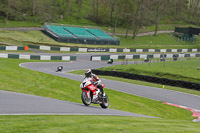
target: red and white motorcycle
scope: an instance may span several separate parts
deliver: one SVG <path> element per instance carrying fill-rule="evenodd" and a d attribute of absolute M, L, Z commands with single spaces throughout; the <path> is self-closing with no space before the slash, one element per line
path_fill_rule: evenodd
<path fill-rule="evenodd" d="M 109 104 L 109 100 L 107 95 L 103 96 L 101 92 L 100 93 L 100 89 L 96 87 L 93 83 L 94 81 L 93 82 L 92 78 L 85 78 L 83 82 L 80 85 L 80 86 L 82 90 L 81 98 L 83 103 L 84 103 L 84 105 L 88 106 L 92 103 L 97 104 L 101 104 L 99 105 L 103 108 L 108 108 Z M 104 89 L 105 86 L 106 85 L 102 85 Z"/>

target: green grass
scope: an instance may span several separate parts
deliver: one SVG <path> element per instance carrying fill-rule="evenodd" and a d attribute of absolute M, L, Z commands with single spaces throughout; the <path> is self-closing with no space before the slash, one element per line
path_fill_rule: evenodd
<path fill-rule="evenodd" d="M 28 51 L 24 50 L 16 50 L 18 51 L 14 50 L 0 50 L 0 53 L 37 53 L 29 50 Z"/>
<path fill-rule="evenodd" d="M 200 39 L 194 43 L 190 42 L 182 41 L 178 41 L 177 38 L 175 38 L 169 34 L 159 34 L 157 37 L 151 36 L 136 37 L 135 41 L 130 38 L 132 37 L 129 37 L 125 39 L 124 36 L 119 36 L 121 41 L 121 42 L 120 46 L 106 45 L 87 45 L 79 44 L 61 43 L 57 42 L 54 40 L 50 38 L 41 32 L 39 31 L 14 31 L 0 30 L 0 44 L 1 42 L 3 43 L 15 45 L 20 46 L 26 46 L 27 44 L 40 45 L 62 46 L 68 46 L 87 47 L 95 47 L 114 48 L 161 48 L 180 48 L 178 49 L 185 48 L 200 48 Z"/>
<path fill-rule="evenodd" d="M 171 24 L 161 23 L 163 24 L 159 24 L 158 27 L 158 31 L 166 31 L 170 30 L 174 31 L 175 27 L 197 27 L 197 28 L 200 26 L 185 24 Z M 155 25 L 151 25 L 153 26 L 144 27 L 139 30 L 139 33 L 148 32 L 156 31 L 154 30 L 156 29 Z"/>
<path fill-rule="evenodd" d="M 136 80 L 132 80 L 123 78 L 108 76 L 104 76 L 98 75 L 98 77 L 106 79 L 114 80 L 123 82 L 127 82 L 128 83 L 141 85 L 153 87 L 159 88 L 163 88 L 163 85 L 159 84 L 158 84 L 147 82 Z M 177 91 L 181 92 L 188 93 L 196 95 L 199 95 L 200 97 L 200 91 L 199 91 L 188 89 L 178 87 L 168 86 L 165 85 L 164 88 L 165 89 Z M 84 70 L 80 70 L 76 71 L 71 71 L 70 73 L 82 75 L 84 72 Z"/>
<path fill-rule="evenodd" d="M 120 38 L 121 43 L 120 44 L 121 46 L 129 48 L 156 48 L 160 49 L 165 48 L 169 49 L 170 48 L 178 48 L 176 49 L 185 48 L 195 48 L 200 47 L 200 41 L 198 40 L 197 41 L 193 43 L 193 42 L 182 41 L 180 40 L 179 42 L 177 38 L 170 34 L 159 34 L 156 37 L 151 35 L 147 36 L 137 37 L 133 40 L 132 41 L 132 37 L 124 38 L 124 36 L 119 36 Z M 196 35 L 197 39 L 198 39 L 199 39 L 198 35 L 197 37 Z"/>
<path fill-rule="evenodd" d="M 7 22 L 0 20 L 0 26 L 1 28 L 14 27 L 40 27 L 43 25 L 39 23 L 30 22 L 20 21 L 5 21 Z"/>
<path fill-rule="evenodd" d="M 144 75 L 148 75 L 158 77 L 173 79 L 178 80 L 183 80 L 187 81 L 196 82 L 200 83 L 200 71 L 196 68 L 200 66 L 200 60 L 199 58 L 195 58 L 197 59 L 184 60 L 165 62 L 148 63 L 138 64 L 120 65 L 113 66 L 105 68 L 101 68 L 100 70 L 106 70 L 111 71 L 116 70 L 118 71 L 132 73 Z"/>
<path fill-rule="evenodd" d="M 19 132 L 22 133 L 33 133 L 31 132 L 38 133 L 89 133 L 93 132 L 98 133 L 112 133 L 110 132 L 120 133 L 124 132 L 129 133 L 186 133 L 199 133 L 200 128 L 198 123 L 191 122 L 183 120 L 178 121 L 176 120 L 154 119 L 142 118 L 129 117 L 108 116 L 0 116 L 0 132 L 13 133 Z"/>
<path fill-rule="evenodd" d="M 60 77 L 47 74 L 26 69 L 19 67 L 18 64 L 22 62 L 31 62 L 26 60 L 6 59 L 0 59 L 0 89 L 2 90 L 11 91 L 30 94 L 36 95 L 53 98 L 63 100 L 80 103 L 82 103 L 80 97 L 81 93 L 81 89 L 79 88 L 80 82 L 67 79 Z M 191 112 L 181 109 L 166 105 L 161 102 L 148 99 L 119 92 L 114 90 L 104 89 L 108 95 L 110 99 L 110 108 L 120 110 L 132 112 L 137 113 L 164 118 L 171 119 L 183 119 L 192 120 Z"/>
<path fill-rule="evenodd" d="M 151 133 L 164 132 L 168 133 L 175 132 L 183 132 L 187 133 L 192 132 L 199 132 L 199 123 L 195 123 L 190 121 L 195 118 L 191 116 L 192 112 L 179 108 L 163 104 L 161 102 L 148 99 L 108 89 L 104 89 L 109 97 L 110 101 L 110 108 L 125 111 L 159 117 L 161 117 L 157 119 L 141 118 L 130 117 L 108 116 L 51 116 L 47 115 L 33 116 L 0 116 L 0 131 L 3 132 L 15 133 L 16 132 L 40 132 L 44 133 L 49 132 L 55 133 L 70 132 L 153 132 Z M 36 62 L 32 60 L 3 59 L 1 59 L 0 57 L 0 90 L 12 91 L 17 92 L 30 94 L 64 100 L 73 102 L 82 103 L 80 97 L 81 93 L 81 89 L 79 88 L 80 82 L 39 72 L 30 70 L 23 68 L 19 67 L 18 64 L 24 62 Z"/>

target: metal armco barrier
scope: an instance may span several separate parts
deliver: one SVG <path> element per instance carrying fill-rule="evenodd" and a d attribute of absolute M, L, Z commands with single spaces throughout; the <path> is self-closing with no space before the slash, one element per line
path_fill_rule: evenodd
<path fill-rule="evenodd" d="M 122 72 L 114 71 L 105 71 L 97 70 L 93 69 L 92 72 L 95 74 L 100 75 L 111 76 L 125 78 L 134 80 L 138 80 L 154 83 L 165 85 L 174 86 L 184 88 L 196 90 L 200 90 L 200 84 L 198 83 L 184 81 L 178 80 L 174 80 L 165 78 L 161 78 L 150 76 L 134 74 Z"/>

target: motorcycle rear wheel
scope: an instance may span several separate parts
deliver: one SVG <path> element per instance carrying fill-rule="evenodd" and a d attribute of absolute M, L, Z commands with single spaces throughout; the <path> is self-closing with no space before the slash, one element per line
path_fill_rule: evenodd
<path fill-rule="evenodd" d="M 82 103 L 83 101 L 84 105 L 89 106 L 91 103 L 91 99 L 90 94 L 88 98 L 87 95 L 87 94 L 84 90 L 81 95 Z"/>
<path fill-rule="evenodd" d="M 108 108 L 109 104 L 109 99 L 107 95 L 106 95 L 104 99 L 103 97 L 103 100 L 101 104 L 99 105 L 103 108 Z"/>

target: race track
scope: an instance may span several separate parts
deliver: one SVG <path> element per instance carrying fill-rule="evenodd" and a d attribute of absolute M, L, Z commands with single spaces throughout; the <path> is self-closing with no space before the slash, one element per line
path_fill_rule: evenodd
<path fill-rule="evenodd" d="M 16 93 L 10 92 L 0 91 L 0 98 L 3 97 L 4 101 L 0 100 L 0 106 L 5 108 L 4 109 L 0 108 L 0 114 L 65 114 L 100 115 L 120 115 L 127 116 L 148 117 L 147 116 L 131 113 L 120 111 L 108 109 L 103 109 L 99 107 L 86 107 L 81 104 L 74 103 L 63 101 L 47 98 Z M 157 88 L 138 85 L 104 79 L 103 78 L 101 83 L 106 84 L 106 88 L 107 88 L 139 96 L 145 97 L 156 100 L 181 105 L 200 110 L 200 96 L 193 95 L 174 91 Z M 77 61 L 71 62 L 63 62 L 31 63 L 24 63 L 20 64 L 21 67 L 50 74 L 79 81 L 82 81 L 84 77 L 83 76 L 67 73 L 68 71 L 84 69 L 91 68 L 93 69 L 108 66 L 111 64 L 106 64 L 106 62 L 95 62 L 89 61 L 90 55 L 88 54 L 77 54 Z M 60 66 L 61 64 L 64 68 L 62 72 L 55 72 L 57 66 Z M 114 65 L 121 64 L 121 62 L 114 62 L 113 66 Z"/>

